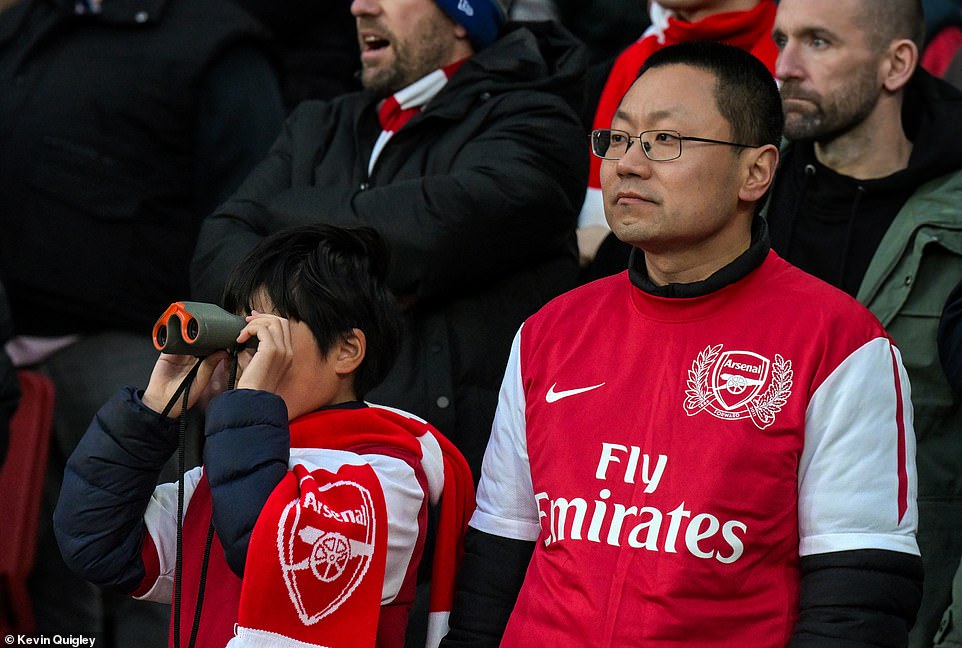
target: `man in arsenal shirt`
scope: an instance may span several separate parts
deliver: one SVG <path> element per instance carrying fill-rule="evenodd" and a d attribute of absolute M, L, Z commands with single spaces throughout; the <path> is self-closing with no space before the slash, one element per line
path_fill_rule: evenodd
<path fill-rule="evenodd" d="M 765 66 L 741 49 L 714 43 L 686 43 L 654 53 L 620 104 L 610 128 L 592 132 L 592 152 L 603 159 L 601 174 L 606 216 L 615 235 L 634 246 L 628 271 L 580 287 L 554 300 L 525 322 L 513 342 L 485 460 L 446 646 L 618 646 L 671 647 L 903 646 L 919 604 L 922 573 L 916 539 L 916 471 L 910 388 L 899 352 L 873 315 L 848 295 L 793 267 L 770 250 L 765 224 L 756 214 L 774 175 L 783 121 L 777 87 Z"/>

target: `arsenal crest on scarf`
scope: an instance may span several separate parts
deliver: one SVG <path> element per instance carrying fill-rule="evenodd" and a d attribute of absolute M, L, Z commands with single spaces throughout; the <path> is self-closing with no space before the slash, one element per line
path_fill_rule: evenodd
<path fill-rule="evenodd" d="M 334 473 L 296 463 L 268 500 L 251 538 L 250 552 L 263 551 L 261 560 L 248 559 L 245 572 L 238 621 L 241 628 L 269 629 L 269 633 L 313 645 L 322 635 L 326 646 L 374 646 L 387 554 L 387 515 L 385 501 L 374 470 L 367 464 L 344 464 Z M 273 560 L 268 557 L 269 547 L 275 547 Z"/>
<path fill-rule="evenodd" d="M 277 545 L 283 578 L 298 615 L 304 625 L 312 625 L 337 610 L 365 577 L 374 555 L 377 520 L 373 498 L 369 489 L 356 481 L 342 480 L 330 481 L 320 486 L 302 465 L 295 465 L 293 471 L 301 485 L 302 496 L 290 502 L 281 515 L 277 531 Z"/>

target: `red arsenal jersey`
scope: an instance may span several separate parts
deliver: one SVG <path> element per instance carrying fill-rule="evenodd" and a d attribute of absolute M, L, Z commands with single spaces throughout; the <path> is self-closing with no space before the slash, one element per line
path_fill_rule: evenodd
<path fill-rule="evenodd" d="M 513 343 L 471 525 L 489 534 L 538 542 L 504 638 L 503 646 L 786 646 L 797 615 L 800 555 L 860 549 L 882 549 L 917 555 L 914 450 L 909 384 L 898 351 L 874 317 L 855 300 L 770 254 L 761 266 L 746 277 L 708 295 L 694 298 L 659 298 L 637 289 L 624 273 L 582 287 L 556 299 L 525 323 Z"/>

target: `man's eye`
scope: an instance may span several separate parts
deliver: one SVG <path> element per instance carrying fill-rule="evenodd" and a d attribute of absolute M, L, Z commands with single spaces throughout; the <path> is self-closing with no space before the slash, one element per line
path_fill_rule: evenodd
<path fill-rule="evenodd" d="M 662 132 L 655 135 L 655 141 L 658 143 L 666 143 L 672 141 L 673 137 L 671 134 Z"/>
<path fill-rule="evenodd" d="M 627 137 L 625 135 L 616 133 L 612 133 L 610 136 L 610 143 L 619 145 L 623 144 L 627 141 Z"/>

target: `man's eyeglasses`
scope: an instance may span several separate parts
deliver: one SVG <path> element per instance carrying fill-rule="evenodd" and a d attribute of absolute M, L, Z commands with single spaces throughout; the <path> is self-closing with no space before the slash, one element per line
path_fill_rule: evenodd
<path fill-rule="evenodd" d="M 605 160 L 619 160 L 624 156 L 635 141 L 640 141 L 642 150 L 648 159 L 654 161 L 669 161 L 679 158 L 682 153 L 682 141 L 691 141 L 732 146 L 743 148 L 757 148 L 757 146 L 690 136 L 683 136 L 674 130 L 646 130 L 634 137 L 625 131 L 614 129 L 598 129 L 591 132 L 591 150 L 594 155 Z"/>

